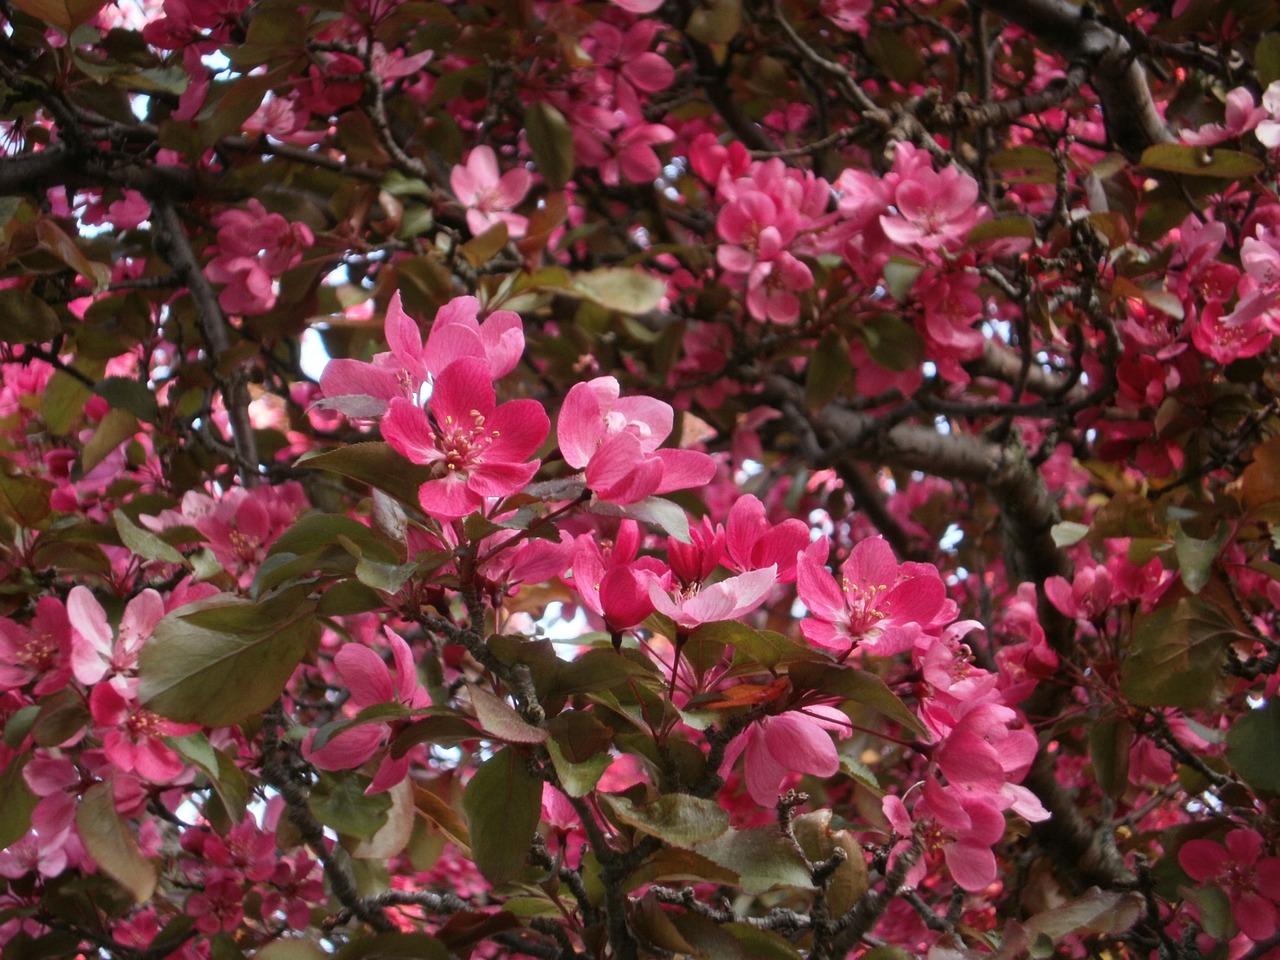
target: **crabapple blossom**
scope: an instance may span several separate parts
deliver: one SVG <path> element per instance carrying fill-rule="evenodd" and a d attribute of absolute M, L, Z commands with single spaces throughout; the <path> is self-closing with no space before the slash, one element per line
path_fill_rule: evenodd
<path fill-rule="evenodd" d="M 454 167 L 450 176 L 450 182 L 456 198 L 465 207 L 468 227 L 474 235 L 479 235 L 500 222 L 505 223 L 510 237 L 517 239 L 525 235 L 528 223 L 527 218 L 510 212 L 522 202 L 533 182 L 532 174 L 517 166 L 499 175 L 497 156 L 491 147 L 481 145 L 472 150 L 464 163 Z"/>

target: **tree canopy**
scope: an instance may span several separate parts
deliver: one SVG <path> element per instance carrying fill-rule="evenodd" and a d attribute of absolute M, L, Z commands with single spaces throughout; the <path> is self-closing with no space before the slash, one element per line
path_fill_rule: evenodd
<path fill-rule="evenodd" d="M 1051 955 L 1206 960 L 1279 957 L 1280 389 L 1280 6 L 1272 0 L 1105 0 L 312 0 L 0 0 L 0 939 L 7 959 L 288 960 L 469 957 L 1017 960 Z"/>

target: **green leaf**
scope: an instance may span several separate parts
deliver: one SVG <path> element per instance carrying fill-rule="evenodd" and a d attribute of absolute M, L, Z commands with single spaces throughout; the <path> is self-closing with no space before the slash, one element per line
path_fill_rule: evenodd
<path fill-rule="evenodd" d="M 138 556 L 151 560 L 156 560 L 179 565 L 188 565 L 186 558 L 174 547 L 167 543 L 155 534 L 134 524 L 121 509 L 112 512 L 112 519 L 125 547 Z"/>
<path fill-rule="evenodd" d="M 840 332 L 832 328 L 820 340 L 810 357 L 806 374 L 805 403 L 810 410 L 819 410 L 835 399 L 852 378 L 852 366 L 850 361 L 849 346 Z"/>
<path fill-rule="evenodd" d="M 1205 707 L 1213 700 L 1218 672 L 1227 645 L 1242 636 L 1226 612 L 1216 604 L 1194 597 L 1185 596 L 1172 603 L 1164 603 L 1149 614 L 1135 616 L 1131 651 L 1121 666 L 1121 690 L 1135 706 Z"/>
<path fill-rule="evenodd" d="M 736 873 L 690 850 L 685 850 L 674 847 L 664 847 L 657 851 L 626 879 L 624 889 L 629 891 L 647 883 L 658 883 L 709 882 L 732 885 L 739 880 Z"/>
<path fill-rule="evenodd" d="M 80 467 L 83 473 L 89 473 L 119 446 L 140 432 L 141 428 L 136 417 L 129 411 L 113 407 L 105 414 L 82 451 Z"/>
<path fill-rule="evenodd" d="M 690 543 L 688 518 L 683 508 L 671 501 L 660 497 L 652 496 L 633 504 L 622 505 L 596 500 L 590 501 L 583 506 L 587 512 L 603 516 L 628 518 L 656 527 L 661 531 L 683 543 Z"/>
<path fill-rule="evenodd" d="M 311 788 L 308 798 L 308 806 L 311 812 L 321 823 L 346 836 L 367 839 L 373 837 L 387 822 L 392 800 L 387 792 L 366 796 L 365 791 L 370 782 L 369 778 L 352 771 L 319 772 L 319 781 Z"/>
<path fill-rule="evenodd" d="M 1021 215 L 1014 215 L 984 221 L 974 226 L 969 232 L 967 240 L 969 244 L 990 240 L 1014 237 L 1035 240 L 1037 236 L 1034 222 L 1028 217 Z"/>
<path fill-rule="evenodd" d="M 39 799 L 28 787 L 22 774 L 23 769 L 30 755 L 17 755 L 0 775 L 0 851 L 21 839 L 31 827 L 31 815 Z"/>
<path fill-rule="evenodd" d="M 10 460 L 0 457 L 0 514 L 23 526 L 32 527 L 46 519 L 52 511 L 50 500 L 55 485 L 44 478 L 29 476 Z"/>
<path fill-rule="evenodd" d="M 248 782 L 244 774 L 227 753 L 212 746 L 204 733 L 197 733 L 186 736 L 166 738 L 166 742 L 183 758 L 201 770 L 208 778 L 228 815 L 234 823 L 239 823 L 244 817 L 250 793 Z"/>
<path fill-rule="evenodd" d="M 1259 39 L 1255 47 L 1253 63 L 1258 75 L 1259 86 L 1265 90 L 1270 84 L 1280 78 L 1280 33 L 1271 32 L 1264 35 Z"/>
<path fill-rule="evenodd" d="M 530 843 L 537 829 L 541 808 L 542 784 L 530 775 L 524 757 L 513 748 L 505 748 L 484 762 L 466 786 L 463 797 L 463 807 L 468 822 L 473 860 L 483 876 L 492 884 L 499 885 L 515 878 L 524 867 Z"/>
<path fill-rule="evenodd" d="M 880 677 L 860 669 L 809 661 L 793 664 L 789 670 L 789 676 L 798 688 L 822 691 L 869 707 L 921 737 L 927 736 L 927 732 L 920 720 L 888 687 Z"/>
<path fill-rule="evenodd" d="M 536 102 L 525 111 L 525 130 L 534 161 L 548 187 L 554 191 L 561 190 L 572 176 L 576 164 L 571 128 L 563 115 L 556 107 L 544 102 Z"/>
<path fill-rule="evenodd" d="M 61 370 L 56 370 L 48 380 L 41 398 L 40 414 L 50 433 L 59 436 L 65 435 L 84 413 L 85 405 L 93 393 L 79 379 Z M 6 322 L 0 318 L 0 328 Z"/>
<path fill-rule="evenodd" d="M 766 667 L 772 668 L 784 660 L 811 659 L 826 663 L 831 662 L 811 648 L 773 631 L 760 631 L 738 621 L 717 621 L 697 626 L 688 638 L 690 642 L 710 642 L 724 644 L 732 647 L 745 658 Z"/>
<path fill-rule="evenodd" d="M 685 794 L 677 793 L 664 795 L 654 802 L 645 806 L 636 805 L 622 795 L 604 795 L 599 798 L 617 819 L 677 847 L 694 850 L 697 845 L 715 840 L 729 830 L 729 815 L 716 801 Z"/>
<path fill-rule="evenodd" d="M 459 251 L 474 268 L 479 268 L 491 260 L 506 247 L 508 240 L 508 228 L 505 222 L 500 221 L 481 234 L 471 239 L 460 247 Z"/>
<path fill-rule="evenodd" d="M 1101 719 L 1089 728 L 1089 754 L 1093 764 L 1095 780 L 1108 796 L 1119 798 L 1128 787 L 1129 758 L 1134 736 L 1134 728 L 1128 720 L 1120 716 L 1112 715 Z"/>
<path fill-rule="evenodd" d="M 1223 148 L 1206 149 L 1202 147 L 1186 146 L 1170 143 L 1149 146 L 1142 154 L 1140 165 L 1145 168 L 1180 174 L 1236 180 L 1256 175 L 1264 169 L 1264 163 L 1252 155 Z"/>
<path fill-rule="evenodd" d="M 131 377 L 113 376 L 100 381 L 94 388 L 94 393 L 105 399 L 112 408 L 127 410 L 142 422 L 155 423 L 158 415 L 158 408 L 154 392 L 144 383 Z"/>
<path fill-rule="evenodd" d="M 368 485 L 387 493 L 402 504 L 419 509 L 418 489 L 433 476 L 429 467 L 414 464 L 385 442 L 369 442 L 350 445 L 321 453 L 304 455 L 297 462 L 296 466 L 328 471 Z"/>
<path fill-rule="evenodd" d="M 193 603 L 172 612 L 157 624 L 141 653 L 139 664 L 139 699 L 148 708 L 170 719 L 213 727 L 234 725 L 263 711 L 277 699 L 300 661 L 318 638 L 319 626 L 314 616 L 315 604 L 306 598 L 310 587 L 302 585 L 254 603 L 226 594 Z"/>
<path fill-rule="evenodd" d="M 568 760 L 559 744 L 553 740 L 549 740 L 546 746 L 561 786 L 570 797 L 582 797 L 595 788 L 604 772 L 611 765 L 612 759 L 607 753 L 600 753 L 581 762 L 572 762 Z"/>
<path fill-rule="evenodd" d="M 69 35 L 73 29 L 93 18 L 106 4 L 106 0 L 14 0 L 15 7 L 58 28 Z"/>
<path fill-rule="evenodd" d="M 923 341 L 912 325 L 901 318 L 890 314 L 879 314 L 867 321 L 861 330 L 868 353 L 878 365 L 888 370 L 900 372 L 910 369 L 920 362 L 924 352 Z"/>
<path fill-rule="evenodd" d="M 517 743 L 542 743 L 548 738 L 548 731 L 528 724 L 509 704 L 482 688 L 474 685 L 467 685 L 480 728 L 497 739 Z"/>
<path fill-rule="evenodd" d="M 575 275 L 571 281 L 569 292 L 577 294 L 610 310 L 629 315 L 644 314 L 656 308 L 667 293 L 667 282 L 661 278 L 633 268 L 617 267 L 606 267 Z"/>
<path fill-rule="evenodd" d="M 714 839 L 700 844 L 694 850 L 716 863 L 734 871 L 744 892 L 758 895 L 778 885 L 784 885 L 811 889 L 813 885 L 811 876 L 802 856 L 793 843 L 781 835 L 775 825 L 739 831 L 731 829 Z"/>
<path fill-rule="evenodd" d="M 1174 535 L 1175 552 L 1178 562 L 1181 579 L 1192 594 L 1197 594 L 1208 584 L 1213 563 L 1230 535 L 1231 529 L 1229 524 L 1222 524 L 1212 539 L 1203 540 L 1190 537 L 1185 532 L 1181 524 L 1177 524 Z"/>
<path fill-rule="evenodd" d="M 694 7 L 684 31 L 691 37 L 704 44 L 713 45 L 729 43 L 738 33 L 742 24 L 742 0 L 705 0 Z"/>
<path fill-rule="evenodd" d="M 77 811 L 76 822 L 80 837 L 86 849 L 104 872 L 128 891 L 139 904 L 150 900 L 159 878 L 156 864 L 142 855 L 126 821 L 117 811 L 109 782 L 98 782 L 85 792 Z"/>
<path fill-rule="evenodd" d="M 1235 720 L 1227 736 L 1227 760 L 1239 776 L 1254 790 L 1272 796 L 1280 795 L 1280 732 L 1280 703 L 1273 699 L 1260 708 L 1247 711 Z"/>
<path fill-rule="evenodd" d="M 330 955 L 315 941 L 292 937 L 273 941 L 255 952 L 253 960 L 329 960 Z"/>
<path fill-rule="evenodd" d="M 9 287 L 0 290 L 0 341 L 13 344 L 38 344 L 52 341 L 61 331 L 61 324 L 57 314 L 45 301 L 35 295 L 26 287 Z"/>

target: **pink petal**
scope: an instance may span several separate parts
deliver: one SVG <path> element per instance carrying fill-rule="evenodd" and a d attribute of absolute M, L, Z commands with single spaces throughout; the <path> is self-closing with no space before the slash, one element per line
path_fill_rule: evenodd
<path fill-rule="evenodd" d="M 355 643 L 348 643 L 339 650 L 334 659 L 335 666 L 350 690 L 352 703 L 361 708 L 375 704 L 397 701 L 396 691 L 386 664 L 379 655 L 369 648 Z"/>

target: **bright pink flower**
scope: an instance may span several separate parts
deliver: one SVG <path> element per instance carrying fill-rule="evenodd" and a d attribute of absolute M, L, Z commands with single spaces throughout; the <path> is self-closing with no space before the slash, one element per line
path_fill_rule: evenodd
<path fill-rule="evenodd" d="M 1223 844 L 1207 839 L 1196 839 L 1186 842 L 1178 851 L 1179 864 L 1194 881 L 1217 886 L 1228 895 L 1236 924 L 1244 934 L 1254 940 L 1263 940 L 1274 935 L 1280 922 L 1276 907 L 1280 900 L 1280 857 L 1263 856 L 1263 837 L 1252 829 L 1235 829 L 1226 834 Z"/>
<path fill-rule="evenodd" d="M 557 437 L 565 462 L 576 469 L 585 469 L 585 482 L 600 500 L 621 504 L 634 503 L 651 495 L 700 486 L 710 481 L 715 471 L 715 463 L 704 452 L 659 448 L 672 430 L 675 415 L 669 404 L 649 397 L 620 398 L 620 385 L 614 377 L 602 377 L 572 386 L 566 397 L 557 420 Z"/>
<path fill-rule="evenodd" d="M 846 654 L 857 644 L 876 655 L 890 655 L 909 649 L 925 628 L 948 618 L 955 606 L 948 599 L 940 576 L 932 565 L 908 562 L 899 565 L 882 536 L 859 541 L 842 566 L 840 583 L 807 551 L 798 558 L 797 583 L 800 598 L 811 614 L 801 624 L 802 633 L 813 643 L 829 651 Z"/>
<path fill-rule="evenodd" d="M 1001 811 L 987 802 L 970 800 L 945 788 L 932 776 L 924 781 L 922 794 L 909 814 L 901 797 L 890 795 L 883 798 L 882 809 L 894 830 L 901 837 L 915 837 L 922 846 L 924 855 L 907 873 L 907 886 L 918 886 L 928 870 L 930 861 L 943 860 L 958 885 L 969 892 L 981 891 L 997 877 L 997 863 L 991 847 L 1003 837 L 1006 821 Z M 906 845 L 905 841 L 895 846 L 894 856 Z"/>
<path fill-rule="evenodd" d="M 752 724 L 729 744 L 719 771 L 722 777 L 731 769 L 739 756 L 745 754 L 744 771 L 749 794 L 756 803 L 769 809 L 776 805 L 784 782 L 790 774 L 797 773 L 828 777 L 838 772 L 840 767 L 837 751 L 828 730 L 848 729 L 848 719 L 835 708 L 816 706 L 801 712 L 790 711 L 774 716 L 767 716 Z"/>
<path fill-rule="evenodd" d="M 95 684 L 108 674 L 123 674 L 134 670 L 142 645 L 165 614 L 164 602 L 159 593 L 152 589 L 144 590 L 129 601 L 121 619 L 118 637 L 114 637 L 103 607 L 85 586 L 75 586 L 68 595 L 67 610 L 72 628 L 71 662 L 75 678 L 85 685 Z"/>
<path fill-rule="evenodd" d="M 371 648 L 355 643 L 345 644 L 334 657 L 334 666 L 350 694 L 349 703 L 354 713 L 376 704 L 398 703 L 410 709 L 419 709 L 431 704 L 427 692 L 421 688 L 411 650 L 402 638 L 389 629 L 384 629 L 391 647 L 396 674 L 394 680 L 384 659 Z M 318 767 L 328 770 L 347 770 L 361 766 L 382 748 L 391 730 L 389 722 L 360 723 L 341 731 L 319 748 L 314 748 L 315 730 L 309 733 L 303 743 L 303 755 Z M 366 792 L 370 794 L 382 792 L 401 782 L 408 773 L 409 755 L 395 758 L 388 751 Z"/>
<path fill-rule="evenodd" d="M 950 246 L 964 239 L 969 229 L 978 221 L 982 208 L 977 202 L 978 185 L 976 180 L 952 164 L 939 172 L 924 166 L 915 169 L 899 183 L 893 193 L 893 203 L 897 215 L 881 215 L 880 224 L 887 238 L 901 246 L 917 246 L 929 251 Z"/>
<path fill-rule="evenodd" d="M 732 570 L 743 572 L 776 565 L 780 584 L 789 584 L 796 580 L 796 556 L 809 545 L 809 528 L 804 521 L 791 517 L 777 525 L 771 524 L 765 516 L 763 504 L 758 497 L 748 494 L 733 501 L 724 530 L 724 545 Z"/>
<path fill-rule="evenodd" d="M 153 783 L 169 783 L 185 770 L 185 764 L 175 751 L 164 742 L 164 737 L 190 734 L 200 730 L 199 724 L 186 724 L 168 720 L 141 706 L 137 701 L 136 681 L 118 678 L 114 681 L 95 685 L 90 694 L 89 703 L 96 734 L 102 738 L 105 755 L 115 767 L 127 772 L 136 772 L 138 776 Z"/>
<path fill-rule="evenodd" d="M 576 109 L 573 115 L 574 124 L 572 130 L 576 155 L 579 163 L 595 169 L 604 183 L 613 187 L 624 181 L 632 183 L 651 183 L 661 174 L 662 164 L 652 147 L 675 140 L 675 133 L 664 125 L 645 122 L 637 103 L 633 110 L 616 109 L 612 110 L 597 106 L 584 105 Z"/>
<path fill-rule="evenodd" d="M 66 610 L 60 601 L 52 597 L 43 597 L 38 601 L 35 615 L 28 627 L 5 618 L 0 619 L 0 692 L 16 689 L 34 681 L 33 694 L 40 696 L 57 691 L 68 684 L 72 673 L 71 662 L 72 633 Z"/>
<path fill-rule="evenodd" d="M 541 461 L 528 461 L 549 433 L 550 423 L 540 403 L 533 400 L 515 400 L 498 405 L 487 365 L 481 359 L 471 358 L 455 361 L 437 376 L 429 403 L 430 415 L 421 407 L 402 398 L 394 398 L 382 423 L 383 435 L 392 446 L 415 463 L 433 465 L 437 476 L 420 486 L 420 504 L 427 514 L 441 520 L 455 520 L 482 508 L 488 498 L 509 496 L 523 488 L 537 471 Z"/>
<path fill-rule="evenodd" d="M 479 235 L 499 222 L 506 223 L 510 238 L 520 238 L 526 233 L 528 222 L 527 218 L 510 212 L 521 203 L 532 184 L 532 175 L 522 167 L 515 167 L 500 175 L 496 155 L 491 147 L 482 145 L 472 149 L 464 163 L 453 167 L 450 179 L 452 188 L 458 200 L 466 209 L 467 224 L 473 234 Z"/>

